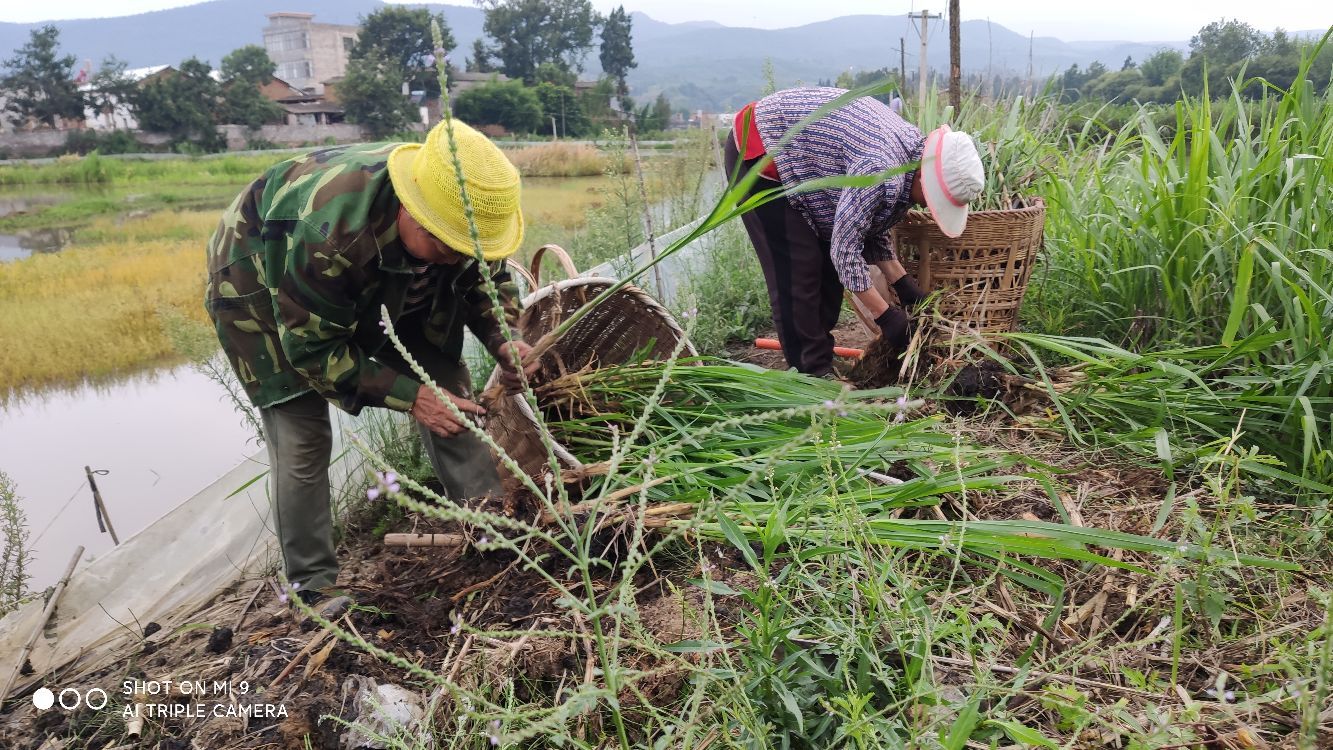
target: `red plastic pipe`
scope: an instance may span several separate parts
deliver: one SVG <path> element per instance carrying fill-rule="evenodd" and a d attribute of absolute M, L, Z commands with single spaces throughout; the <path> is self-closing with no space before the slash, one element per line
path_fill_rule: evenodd
<path fill-rule="evenodd" d="M 835 346 L 833 351 L 836 356 L 858 359 L 862 357 L 864 353 L 862 349 Z M 778 340 L 769 338 L 756 338 L 754 344 L 756 348 L 768 350 L 781 351 L 781 345 Z"/>

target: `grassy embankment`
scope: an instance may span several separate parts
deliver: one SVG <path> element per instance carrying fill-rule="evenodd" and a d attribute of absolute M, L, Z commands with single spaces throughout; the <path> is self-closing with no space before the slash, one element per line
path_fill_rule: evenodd
<path fill-rule="evenodd" d="M 177 356 L 156 315 L 163 306 L 203 323 L 201 251 L 216 224 L 220 208 L 247 182 L 274 161 L 274 157 L 248 156 L 213 159 L 142 161 L 87 158 L 44 165 L 0 167 L 0 185 L 41 187 L 46 191 L 94 185 L 105 189 L 92 193 L 79 189 L 73 199 L 35 208 L 32 212 L 0 219 L 0 232 L 55 226 L 74 226 L 74 241 L 67 249 L 0 265 L 0 341 L 5 342 L 6 357 L 0 358 L 0 399 L 24 389 L 125 373 Z M 584 226 L 608 200 L 607 187 L 615 171 L 607 157 L 590 147 L 558 145 L 509 151 L 528 178 L 522 199 L 528 228 L 522 256 L 548 241 L 575 246 Z"/>

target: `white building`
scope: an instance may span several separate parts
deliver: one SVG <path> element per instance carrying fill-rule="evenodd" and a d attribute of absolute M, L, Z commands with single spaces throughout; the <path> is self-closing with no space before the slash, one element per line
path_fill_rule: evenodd
<path fill-rule="evenodd" d="M 87 127 L 95 131 L 132 130 L 137 129 L 137 122 L 127 102 L 117 102 L 108 110 L 97 110 L 90 106 L 85 106 L 85 122 Z M 128 79 L 137 83 L 175 69 L 168 65 L 159 65 L 125 70 L 125 75 Z M 80 91 L 86 95 L 92 91 L 93 87 L 92 83 L 84 83 L 79 86 Z"/>

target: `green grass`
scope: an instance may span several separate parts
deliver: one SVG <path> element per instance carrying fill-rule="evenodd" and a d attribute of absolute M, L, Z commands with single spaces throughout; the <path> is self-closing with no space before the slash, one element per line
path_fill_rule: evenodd
<path fill-rule="evenodd" d="M 170 159 L 107 158 L 94 153 L 84 157 L 74 156 L 59 157 L 54 163 L 5 165 L 0 167 L 0 185 L 66 184 L 71 185 L 170 183 L 174 185 L 225 184 L 242 184 L 253 179 L 274 163 L 292 156 L 288 153 Z"/>

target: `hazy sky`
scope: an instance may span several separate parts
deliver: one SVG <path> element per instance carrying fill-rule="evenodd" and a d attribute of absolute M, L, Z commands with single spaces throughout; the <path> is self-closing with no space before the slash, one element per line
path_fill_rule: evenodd
<path fill-rule="evenodd" d="M 1015 31 L 1072 40 L 1122 39 L 1139 41 L 1188 39 L 1202 24 L 1224 17 L 1237 18 L 1266 31 L 1278 26 L 1294 30 L 1320 29 L 1333 24 L 1333 6 L 1323 0 L 1210 0 L 1206 1 L 1118 0 L 1111 2 L 1083 2 L 1061 0 L 961 0 L 961 14 L 964 20 L 988 18 Z M 947 0 L 928 2 L 900 2 L 896 0 L 836 0 L 830 3 L 802 0 L 592 0 L 602 12 L 623 2 L 627 9 L 641 11 L 657 19 L 672 22 L 710 20 L 733 26 L 787 27 L 847 14 L 896 14 L 925 9 L 936 12 L 947 8 Z M 0 4 L 0 21 L 32 22 L 41 20 L 115 16 L 186 5 L 182 0 L 59 0 L 50 5 L 7 0 Z M 471 4 L 457 0 L 453 4 Z"/>

